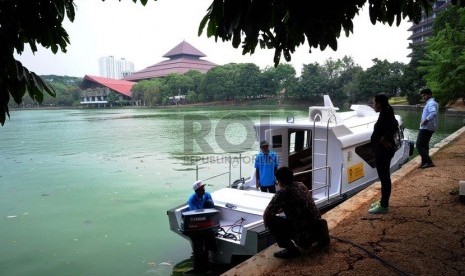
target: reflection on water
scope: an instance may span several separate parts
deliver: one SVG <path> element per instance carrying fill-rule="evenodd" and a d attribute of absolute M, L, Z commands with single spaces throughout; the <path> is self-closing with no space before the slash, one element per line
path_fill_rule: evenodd
<path fill-rule="evenodd" d="M 0 130 L 0 245 L 1 272 L 5 275 L 167 275 L 176 274 L 189 266 L 191 252 L 189 242 L 170 232 L 166 210 L 183 203 L 192 192 L 191 185 L 195 177 L 196 161 L 215 160 L 214 164 L 201 164 L 202 174 L 198 177 L 210 176 L 227 168 L 227 162 L 221 162 L 230 150 L 248 159 L 241 172 L 246 176 L 251 173 L 253 157 L 258 147 L 256 143 L 248 144 L 251 124 L 267 116 L 285 121 L 286 116 L 307 117 L 307 110 L 278 109 L 271 107 L 258 109 L 214 108 L 203 110 L 199 108 L 155 110 L 151 109 L 71 110 L 31 110 L 11 112 L 11 118 Z M 460 127 L 462 118 L 454 120 L 441 118 L 442 128 L 432 137 L 438 141 Z M 418 125 L 419 113 L 399 112 L 404 117 L 409 138 L 415 141 Z M 212 191 L 224 187 L 228 182 L 228 175 L 208 182 L 207 190 Z M 212 152 L 204 153 L 196 141 L 203 141 Z M 193 149 L 185 150 L 193 138 Z M 186 126 L 192 126 L 192 132 L 186 132 Z M 210 126 L 209 131 L 200 127 Z M 233 167 L 238 168 L 239 164 L 234 163 Z M 237 173 L 231 179 L 238 179 Z"/>

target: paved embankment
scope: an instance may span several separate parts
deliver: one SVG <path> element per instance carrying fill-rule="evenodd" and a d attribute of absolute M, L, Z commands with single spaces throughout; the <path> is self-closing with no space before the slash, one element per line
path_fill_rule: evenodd
<path fill-rule="evenodd" d="M 273 252 L 279 250 L 276 244 L 226 272 L 222 275 L 382 275 L 465 275 L 465 206 L 459 202 L 458 188 L 460 180 L 465 180 L 465 126 L 433 147 L 430 151 L 435 167 L 422 170 L 418 169 L 420 157 L 415 158 L 406 164 L 399 170 L 392 174 L 393 185 L 389 215 L 372 215 L 367 212 L 370 204 L 380 197 L 380 183 L 377 182 L 324 215 L 328 222 L 332 238 L 330 247 L 325 251 L 305 251 L 302 256 L 292 260 L 281 260 L 273 257 Z"/>

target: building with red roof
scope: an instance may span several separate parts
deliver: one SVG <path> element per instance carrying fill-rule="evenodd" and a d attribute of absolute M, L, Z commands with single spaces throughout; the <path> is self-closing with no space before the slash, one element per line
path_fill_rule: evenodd
<path fill-rule="evenodd" d="M 187 42 L 183 41 L 164 55 L 162 56 L 170 59 L 165 60 L 134 73 L 120 80 L 116 79 L 86 75 L 83 79 L 80 85 L 81 91 L 81 105 L 92 107 L 101 107 L 112 106 L 113 104 L 126 105 L 130 104 L 132 94 L 131 90 L 134 84 L 139 81 L 148 79 L 164 77 L 173 73 L 183 74 L 191 70 L 195 70 L 204 73 L 217 65 L 201 58 L 207 56 Z M 185 95 L 178 95 L 179 99 L 172 97 L 172 101 L 176 103 L 183 102 Z"/>
<path fill-rule="evenodd" d="M 131 92 L 132 86 L 137 83 L 131 81 L 100 77 L 95 76 L 85 75 L 80 85 L 81 91 L 81 105 L 96 107 L 104 107 L 108 105 L 110 106 L 114 104 L 125 105 L 129 104 L 132 94 Z"/>
<path fill-rule="evenodd" d="M 170 59 L 165 60 L 141 70 L 123 78 L 123 80 L 139 82 L 138 81 L 164 77 L 173 73 L 183 74 L 191 70 L 196 70 L 202 73 L 205 73 L 212 68 L 216 66 L 216 64 L 200 58 L 206 57 L 206 55 L 185 41 L 183 41 L 175 47 L 162 56 Z"/>

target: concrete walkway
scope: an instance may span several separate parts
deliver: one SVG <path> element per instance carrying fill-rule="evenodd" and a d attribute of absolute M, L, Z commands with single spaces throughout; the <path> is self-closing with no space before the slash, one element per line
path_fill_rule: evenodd
<path fill-rule="evenodd" d="M 380 198 L 380 182 L 376 183 L 324 215 L 328 222 L 332 238 L 330 247 L 325 251 L 306 250 L 302 256 L 291 260 L 282 260 L 274 258 L 272 253 L 280 249 L 275 244 L 223 274 L 228 276 L 237 275 L 379 275 L 465 275 L 465 206 L 459 202 L 459 180 L 465 180 L 465 126 L 433 147 L 430 151 L 435 167 L 422 170 L 417 168 L 420 164 L 420 157 L 416 157 L 392 175 L 393 185 L 390 204 L 390 212 L 386 215 L 374 215 L 368 214 L 369 205 Z"/>

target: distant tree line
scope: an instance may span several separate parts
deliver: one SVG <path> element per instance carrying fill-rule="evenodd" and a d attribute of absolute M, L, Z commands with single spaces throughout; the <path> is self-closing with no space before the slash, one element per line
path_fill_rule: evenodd
<path fill-rule="evenodd" d="M 268 67 L 261 71 L 257 65 L 250 63 L 232 63 L 215 67 L 204 74 L 193 70 L 181 75 L 175 73 L 162 78 L 157 78 L 140 81 L 132 87 L 132 101 L 145 106 L 158 106 L 167 105 L 171 96 L 184 95 L 188 104 L 218 101 L 248 101 L 257 99 L 274 98 L 278 97 L 296 101 L 317 102 L 321 101 L 322 95 L 329 94 L 336 105 L 340 106 L 351 103 L 368 102 L 375 94 L 384 93 L 390 96 L 414 94 L 418 91 L 417 87 L 406 79 L 409 66 L 398 62 L 391 63 L 385 60 L 373 59 L 374 65 L 365 70 L 354 62 L 352 58 L 347 56 L 338 60 L 329 59 L 322 65 L 315 63 L 303 65 L 300 76 L 296 77 L 296 71 L 292 65 L 286 64 L 281 64 L 276 67 Z M 79 86 L 81 78 L 64 76 L 46 75 L 41 77 L 56 91 L 56 97 L 46 96 L 40 106 L 79 106 L 81 94 Z M 38 102 L 34 102 L 29 98 L 25 98 L 20 107 L 27 107 L 38 106 Z M 414 104 L 417 98 L 412 98 Z"/>
<path fill-rule="evenodd" d="M 322 65 L 315 63 L 303 65 L 301 75 L 297 78 L 295 69 L 290 64 L 281 64 L 276 67 L 268 67 L 262 70 L 254 64 L 248 63 L 237 64 L 233 63 L 215 67 L 204 74 L 197 71 L 190 71 L 184 74 L 171 74 L 165 77 L 141 81 L 133 86 L 131 101 L 150 107 L 168 105 L 170 97 L 184 94 L 187 104 L 212 102 L 217 101 L 248 101 L 269 98 L 282 98 L 296 102 L 303 101 L 316 103 L 322 101 L 322 95 L 329 94 L 336 105 L 340 107 L 354 103 L 370 102 L 373 96 L 379 93 L 383 93 L 389 96 L 406 96 L 410 105 L 419 102 L 418 90 L 426 84 L 415 70 L 411 72 L 415 57 L 408 65 L 397 62 L 391 63 L 385 60 L 373 59 L 374 65 L 365 70 L 354 62 L 350 56 L 335 60 L 329 59 Z M 63 76 L 48 75 L 41 77 L 55 89 L 56 97 L 46 95 L 40 106 L 79 106 L 81 95 L 79 84 L 82 78 Z M 20 107 L 33 107 L 39 104 L 25 97 Z M 113 100 L 109 95 L 108 100 Z"/>
<path fill-rule="evenodd" d="M 80 90 L 79 85 L 83 78 L 66 76 L 50 75 L 44 75 L 40 77 L 55 90 L 56 96 L 54 97 L 44 93 L 44 98 L 41 104 L 29 97 L 24 97 L 22 102 L 19 107 L 25 107 L 48 106 L 52 107 L 55 106 L 78 106 L 80 101 Z M 17 103 L 9 102 L 10 107 L 18 107 Z"/>
<path fill-rule="evenodd" d="M 303 65 L 301 73 L 297 78 L 295 68 L 288 64 L 281 64 L 276 67 L 268 67 L 262 70 L 254 64 L 248 63 L 237 64 L 233 63 L 215 67 L 204 74 L 194 71 L 190 71 L 183 75 L 171 74 L 166 77 L 142 81 L 133 86 L 132 93 L 133 101 L 138 101 L 147 106 L 165 105 L 170 97 L 178 95 L 185 95 L 188 103 L 220 101 L 243 101 L 257 99 L 280 97 L 296 101 L 303 100 L 311 102 L 321 101 L 322 95 L 329 94 L 334 103 L 341 106 L 345 103 L 366 102 L 370 101 L 375 94 L 384 93 L 390 96 L 413 94 L 418 92 L 418 88 L 415 82 L 406 78 L 409 65 L 397 62 L 391 63 L 385 60 L 373 59 L 374 65 L 366 70 L 354 62 L 352 58 L 347 56 L 338 60 L 329 59 L 323 64 L 314 63 Z M 412 98 L 412 103 L 418 103 L 418 98 Z"/>

